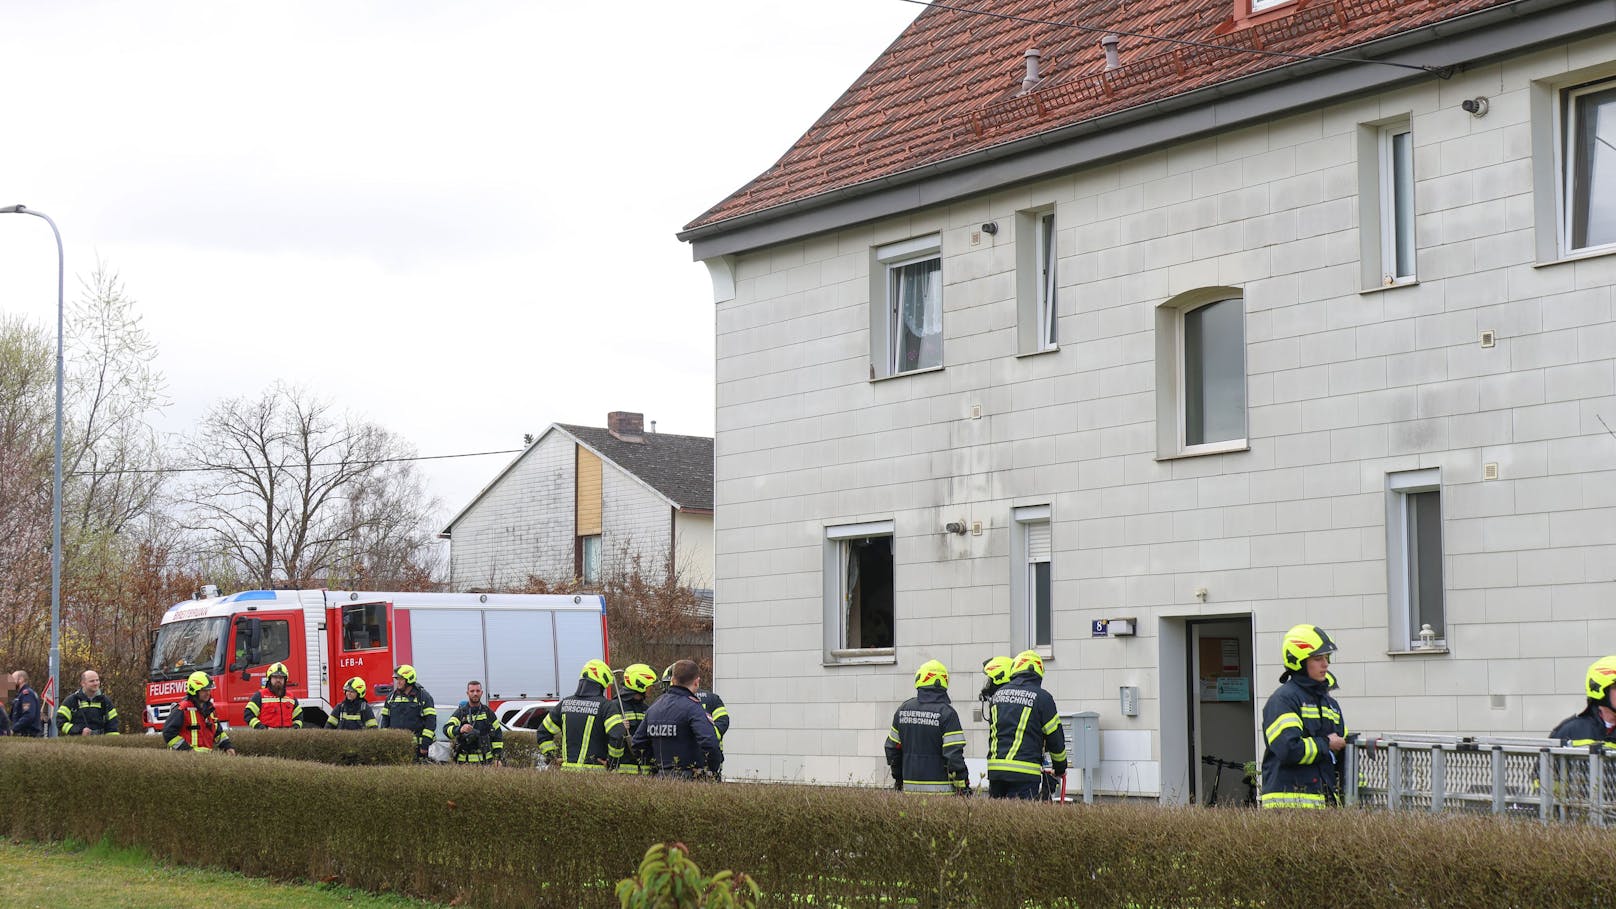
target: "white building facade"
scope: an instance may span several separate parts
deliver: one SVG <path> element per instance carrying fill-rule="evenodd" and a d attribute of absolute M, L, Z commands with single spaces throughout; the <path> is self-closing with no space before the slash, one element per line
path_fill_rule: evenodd
<path fill-rule="evenodd" d="M 1297 622 L 1317 623 L 1335 637 L 1339 696 L 1352 730 L 1540 734 L 1579 708 L 1586 665 L 1616 648 L 1616 71 L 1610 3 L 1496 4 L 1441 34 L 1402 35 L 1396 59 L 1457 68 L 1444 78 L 1366 66 L 1307 71 L 1081 130 L 907 178 L 912 188 L 856 187 L 812 207 L 786 205 L 694 225 L 682 234 L 713 272 L 717 300 L 716 655 L 735 725 L 725 740 L 728 774 L 786 780 L 883 783 L 882 738 L 921 661 L 943 660 L 977 759 L 986 733 L 971 708 L 984 658 L 1037 648 L 1061 711 L 1100 713 L 1102 792 L 1180 800 L 1194 797 L 1201 755 L 1247 760 L 1261 755 L 1261 704 L 1278 683 L 1280 633 Z"/>

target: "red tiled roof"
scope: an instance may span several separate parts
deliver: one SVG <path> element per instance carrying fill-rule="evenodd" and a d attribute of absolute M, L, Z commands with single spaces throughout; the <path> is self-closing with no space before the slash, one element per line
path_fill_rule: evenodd
<path fill-rule="evenodd" d="M 1300 54 L 1328 53 L 1504 3 L 1510 0 L 1302 0 L 1240 23 L 1233 18 L 1235 0 L 953 0 L 979 13 L 933 6 L 925 9 L 907 29 L 773 166 L 686 226 L 689 230 L 811 198 L 1168 97 L 1296 62 L 1290 58 L 1242 52 L 1254 49 Z M 1050 22 L 1202 43 L 1197 47 L 1125 36 L 1119 46 L 1122 67 L 1106 72 L 1099 31 L 1061 27 Z M 1033 92 L 1020 94 L 1026 48 L 1040 49 L 1042 80 Z M 980 10 L 1018 19 L 979 15 Z"/>

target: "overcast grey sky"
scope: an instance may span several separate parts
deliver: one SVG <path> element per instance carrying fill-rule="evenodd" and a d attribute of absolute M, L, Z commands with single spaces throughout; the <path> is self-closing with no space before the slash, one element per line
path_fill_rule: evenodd
<path fill-rule="evenodd" d="M 553 421 L 602 425 L 609 409 L 641 410 L 667 433 L 713 432 L 713 314 L 708 277 L 673 232 L 773 162 L 920 11 L 902 0 L 720 0 L 600 3 L 512 2 L 42 3 L 0 2 L 0 205 L 19 201 L 53 216 L 65 236 L 70 300 L 98 257 L 121 274 L 157 344 L 172 403 L 159 428 L 180 433 L 221 396 L 254 395 L 278 380 L 302 384 L 409 439 L 423 455 L 512 448 Z M 43 221 L 0 215 L 0 310 L 54 324 L 55 250 Z M 421 464 L 449 518 L 510 460 L 497 457 Z"/>

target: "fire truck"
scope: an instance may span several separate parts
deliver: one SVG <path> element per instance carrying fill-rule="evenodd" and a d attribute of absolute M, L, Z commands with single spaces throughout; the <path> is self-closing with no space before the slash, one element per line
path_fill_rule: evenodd
<path fill-rule="evenodd" d="M 604 599 L 597 595 L 462 594 L 320 590 L 253 590 L 221 596 L 210 586 L 196 599 L 176 604 L 165 612 L 153 645 L 143 725 L 158 731 L 174 705 L 184 697 L 185 680 L 196 670 L 206 671 L 215 681 L 213 700 L 223 721 L 244 726 L 246 703 L 265 683 L 266 668 L 279 661 L 288 667 L 287 692 L 301 701 L 304 726 L 323 725 L 348 678 L 361 677 L 368 687 L 367 699 L 376 705 L 392 692 L 392 671 L 401 663 L 415 666 L 419 683 L 435 697 L 441 729 L 471 680 L 482 680 L 488 703 L 498 711 L 504 704 L 553 702 L 571 691 L 586 661 L 609 656 Z"/>

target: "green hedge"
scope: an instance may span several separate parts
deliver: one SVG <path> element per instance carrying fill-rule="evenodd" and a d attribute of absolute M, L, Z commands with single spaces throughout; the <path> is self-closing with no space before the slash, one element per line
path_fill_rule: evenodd
<path fill-rule="evenodd" d="M 271 757 L 345 765 L 395 765 L 412 763 L 414 759 L 413 736 L 402 730 L 339 731 L 324 729 L 296 729 L 274 730 L 231 729 L 230 738 L 239 755 Z M 160 735 L 125 734 L 116 736 L 99 736 L 63 737 L 61 743 L 104 747 L 167 750 Z"/>
<path fill-rule="evenodd" d="M 0 740 L 0 835 L 32 839 L 109 840 L 182 863 L 225 867 L 255 875 L 308 878 L 492 909 L 539 907 L 616 907 L 612 886 L 635 871 L 648 843 L 682 841 L 702 867 L 742 870 L 762 884 L 766 905 L 973 907 L 1290 907 L 1319 904 L 1356 907 L 1613 906 L 1616 896 L 1601 872 L 1616 864 L 1616 836 L 1605 830 L 1474 817 L 1435 818 L 1410 813 L 1288 812 L 993 803 L 864 789 L 689 783 L 600 774 L 416 767 L 347 767 L 201 754 L 178 757 L 134 749 L 92 749 L 42 741 Z"/>

